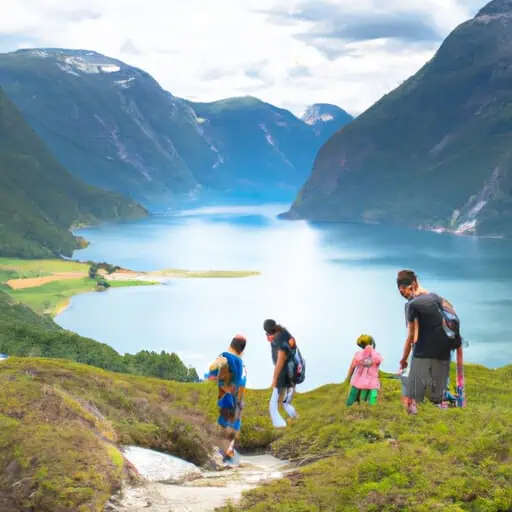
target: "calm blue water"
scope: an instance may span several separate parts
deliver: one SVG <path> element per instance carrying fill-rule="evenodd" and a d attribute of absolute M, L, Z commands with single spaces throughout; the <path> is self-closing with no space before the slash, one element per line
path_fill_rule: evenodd
<path fill-rule="evenodd" d="M 272 368 L 268 344 L 262 332 L 263 319 L 273 317 L 294 334 L 307 361 L 308 376 L 302 390 L 345 379 L 348 364 L 356 350 L 355 339 L 363 332 L 372 333 L 385 360 L 383 369 L 397 371 L 405 337 L 404 302 L 396 290 L 395 275 L 400 268 L 413 268 L 419 275 L 423 286 L 447 297 L 455 304 L 463 323 L 463 331 L 470 344 L 465 354 L 466 360 L 496 367 L 512 362 L 512 245 L 510 241 L 468 238 L 376 226 L 354 225 L 335 225 L 311 226 L 304 222 L 278 221 L 274 216 L 285 209 L 285 205 L 206 208 L 182 212 L 178 215 L 153 217 L 142 221 L 79 230 L 92 244 L 74 255 L 81 259 L 104 260 L 137 270 L 173 268 L 198 269 L 245 269 L 262 271 L 261 276 L 242 279 L 177 279 L 167 286 L 128 288 L 78 296 L 58 318 L 59 325 L 109 344 L 119 351 L 132 353 L 142 349 L 174 351 L 203 374 L 209 361 L 226 348 L 233 335 L 240 332 L 248 337 L 246 356 L 250 387 L 268 387 L 271 382 Z"/>

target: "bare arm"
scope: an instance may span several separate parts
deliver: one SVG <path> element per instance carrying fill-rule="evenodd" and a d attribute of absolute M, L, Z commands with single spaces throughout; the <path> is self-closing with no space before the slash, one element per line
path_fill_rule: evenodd
<path fill-rule="evenodd" d="M 285 364 L 286 360 L 286 352 L 282 350 L 279 350 L 277 360 L 274 371 L 272 383 L 272 387 L 275 388 L 277 387 L 278 379 L 279 375 L 281 372 Z"/>
<path fill-rule="evenodd" d="M 213 371 L 221 368 L 227 364 L 227 360 L 226 358 L 222 356 L 218 356 L 210 365 L 209 367 L 209 371 Z"/>
<path fill-rule="evenodd" d="M 351 379 L 352 376 L 354 372 L 355 368 L 355 359 L 354 357 L 349 368 L 346 379 L 347 380 Z"/>
<path fill-rule="evenodd" d="M 414 320 L 413 322 L 408 322 L 408 331 L 402 358 L 400 362 L 400 368 L 402 369 L 406 368 L 408 364 L 408 360 L 413 344 L 417 341 L 418 337 L 418 321 Z"/>

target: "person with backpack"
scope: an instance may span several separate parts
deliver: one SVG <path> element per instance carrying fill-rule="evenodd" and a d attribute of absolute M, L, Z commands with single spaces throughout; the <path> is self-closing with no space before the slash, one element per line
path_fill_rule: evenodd
<path fill-rule="evenodd" d="M 219 411 L 218 424 L 221 430 L 220 449 L 223 464 L 229 466 L 238 465 L 238 458 L 235 448 L 235 443 L 240 435 L 242 411 L 244 407 L 244 398 L 246 385 L 247 373 L 242 357 L 246 346 L 246 338 L 239 334 L 233 338 L 227 351 L 220 354 L 209 366 L 209 372 L 204 377 L 208 379 L 216 381 L 218 386 L 218 403 Z"/>
<path fill-rule="evenodd" d="M 411 270 L 401 270 L 397 276 L 397 286 L 400 293 L 407 301 L 405 308 L 406 321 L 408 329 L 407 336 L 400 365 L 401 370 L 407 369 L 409 356 L 412 350 L 412 356 L 409 373 L 406 382 L 407 411 L 411 414 L 417 414 L 417 403 L 422 402 L 427 394 L 431 402 L 441 406 L 448 381 L 450 368 L 451 352 L 461 346 L 460 336 L 450 336 L 444 312 L 454 311 L 453 306 L 440 296 L 425 289 L 420 286 L 416 274 Z"/>
<path fill-rule="evenodd" d="M 297 419 L 298 415 L 292 403 L 297 383 L 302 383 L 305 377 L 305 363 L 297 347 L 296 341 L 287 329 L 278 324 L 272 319 L 268 319 L 264 321 L 263 326 L 267 339 L 270 343 L 272 360 L 274 365 L 274 371 L 271 385 L 272 389 L 272 394 L 269 406 L 269 411 L 273 425 L 277 428 L 283 428 L 287 426 L 286 422 L 279 413 L 279 404 L 281 403 L 288 416 L 293 419 Z"/>
<path fill-rule="evenodd" d="M 346 404 L 350 406 L 357 402 L 366 402 L 371 405 L 375 405 L 377 402 L 378 393 L 381 388 L 379 376 L 379 369 L 380 365 L 383 361 L 383 357 L 375 350 L 376 346 L 374 338 L 366 334 L 362 334 L 357 340 L 356 344 L 361 350 L 356 353 L 351 363 L 347 376 L 350 381 L 351 386 Z"/>

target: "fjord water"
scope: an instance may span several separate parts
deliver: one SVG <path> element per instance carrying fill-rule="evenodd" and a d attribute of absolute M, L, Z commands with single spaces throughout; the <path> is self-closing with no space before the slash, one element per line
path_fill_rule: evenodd
<path fill-rule="evenodd" d="M 126 288 L 77 296 L 57 320 L 61 326 L 109 344 L 121 353 L 143 350 L 176 351 L 187 364 L 195 366 L 201 377 L 210 360 L 227 347 L 232 336 L 240 332 L 248 337 L 246 356 L 250 387 L 269 387 L 272 373 L 270 349 L 262 331 L 263 319 L 272 317 L 288 327 L 297 340 L 307 362 L 307 380 L 300 388 L 305 390 L 324 384 L 343 380 L 356 347 L 355 340 L 362 332 L 374 334 L 378 349 L 384 357 L 383 370 L 397 371 L 405 336 L 404 301 L 396 291 L 395 272 L 403 267 L 416 270 L 424 286 L 449 298 L 456 306 L 463 323 L 463 333 L 470 343 L 465 352 L 465 360 L 495 367 L 512 362 L 512 242 L 506 240 L 473 238 L 414 231 L 391 227 L 348 224 L 311 225 L 305 222 L 277 220 L 276 215 L 286 209 L 285 205 L 211 207 L 152 217 L 140 221 L 83 229 L 78 232 L 92 243 L 87 249 L 75 253 L 75 258 L 106 261 L 137 270 L 154 270 L 167 268 L 241 270 L 259 270 L 261 276 L 238 279 L 177 279 L 164 286 Z"/>

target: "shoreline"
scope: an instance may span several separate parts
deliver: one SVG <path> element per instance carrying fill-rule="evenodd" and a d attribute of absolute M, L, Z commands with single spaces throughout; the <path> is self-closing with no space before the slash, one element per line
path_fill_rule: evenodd
<path fill-rule="evenodd" d="M 52 318 L 55 320 L 55 318 L 66 310 L 71 306 L 71 298 L 69 298 L 60 305 L 59 305 L 53 313 L 51 313 Z"/>
<path fill-rule="evenodd" d="M 260 271 L 234 270 L 202 270 L 168 269 L 149 271 L 136 271 L 112 265 L 101 267 L 97 263 L 66 259 L 34 259 L 0 258 L 0 270 L 3 274 L 1 284 L 8 288 L 4 290 L 15 300 L 29 307 L 37 313 L 49 315 L 54 319 L 69 307 L 74 296 L 84 293 L 109 291 L 107 289 L 131 286 L 144 286 L 165 285 L 172 279 L 248 278 L 260 275 Z M 96 267 L 91 274 L 92 264 Z"/>
<path fill-rule="evenodd" d="M 167 269 L 152 271 L 137 271 L 121 268 L 111 274 L 106 273 L 100 270 L 99 272 L 107 281 L 122 281 L 133 280 L 140 281 L 151 280 L 160 282 L 164 282 L 168 279 L 197 278 L 241 278 L 254 277 L 262 274 L 258 271 L 234 270 L 236 271 L 224 270 L 216 270 L 212 269 L 206 270 Z"/>
<path fill-rule="evenodd" d="M 512 237 L 503 235 L 493 234 L 478 234 L 470 230 L 466 230 L 452 229 L 440 226 L 419 225 L 401 224 L 389 222 L 373 221 L 361 219 L 338 219 L 334 220 L 326 219 L 314 219 L 303 217 L 291 210 L 276 215 L 278 219 L 291 222 L 304 221 L 313 224 L 330 224 L 372 226 L 385 226 L 393 228 L 403 228 L 414 231 L 421 232 L 428 232 L 437 234 L 461 237 L 469 239 L 484 240 L 488 239 L 499 240 L 510 240 Z"/>

